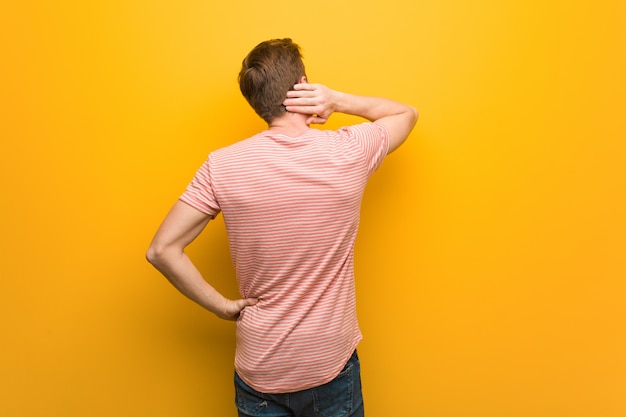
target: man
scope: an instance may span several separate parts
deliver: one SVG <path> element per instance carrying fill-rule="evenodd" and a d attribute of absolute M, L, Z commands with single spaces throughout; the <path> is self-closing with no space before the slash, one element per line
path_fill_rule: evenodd
<path fill-rule="evenodd" d="M 307 82 L 299 47 L 289 39 L 276 39 L 260 43 L 244 59 L 239 77 L 240 89 L 251 106 L 268 124 L 268 129 L 252 137 L 211 153 L 158 229 L 146 257 L 182 293 L 220 318 L 237 321 L 237 343 L 235 363 L 236 401 L 240 416 L 272 415 L 279 416 L 363 416 L 359 363 L 355 348 L 362 337 L 356 319 L 353 258 L 361 200 L 366 182 L 387 155 L 404 142 L 417 120 L 417 112 L 413 107 L 383 98 L 356 96 Z M 220 211 L 224 218 L 241 297 L 236 300 L 227 299 L 206 282 L 183 250 Z M 363 117 L 369 121 L 335 131 L 312 129 L 309 125 L 325 123 L 334 111 Z"/>

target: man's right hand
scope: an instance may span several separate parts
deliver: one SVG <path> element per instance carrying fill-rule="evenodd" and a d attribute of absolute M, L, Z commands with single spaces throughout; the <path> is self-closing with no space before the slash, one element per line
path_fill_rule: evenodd
<path fill-rule="evenodd" d="M 247 299 L 230 300 L 226 299 L 222 308 L 216 314 L 218 317 L 227 320 L 236 320 L 239 318 L 240 314 L 246 307 L 256 305 L 258 301 L 256 298 L 245 298 Z"/>

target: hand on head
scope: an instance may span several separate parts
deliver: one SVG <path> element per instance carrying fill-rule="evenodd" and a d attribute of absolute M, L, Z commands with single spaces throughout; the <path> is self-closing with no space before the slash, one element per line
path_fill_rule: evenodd
<path fill-rule="evenodd" d="M 321 124 L 325 123 L 334 111 L 333 96 L 333 90 L 321 84 L 312 84 L 306 83 L 299 83 L 294 85 L 294 89 L 287 92 L 287 97 L 283 103 L 288 112 L 304 114 L 310 116 L 307 120 L 306 124 Z"/>

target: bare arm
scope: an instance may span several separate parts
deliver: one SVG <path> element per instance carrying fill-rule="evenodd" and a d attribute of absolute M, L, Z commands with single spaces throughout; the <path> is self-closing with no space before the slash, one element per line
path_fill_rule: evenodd
<path fill-rule="evenodd" d="M 178 200 L 172 208 L 157 231 L 146 254 L 148 261 L 153 265 L 183 294 L 195 302 L 223 319 L 236 320 L 241 310 L 247 306 L 256 304 L 256 299 L 230 300 L 226 298 L 204 280 L 201 274 L 183 250 L 195 239 L 209 222 L 209 216 Z"/>
<path fill-rule="evenodd" d="M 287 92 L 287 98 L 283 103 L 287 111 L 310 115 L 307 124 L 316 123 L 325 123 L 333 112 L 337 112 L 354 115 L 385 125 L 390 133 L 390 147 L 388 153 L 398 148 L 406 139 L 416 123 L 418 116 L 416 109 L 411 106 L 385 98 L 361 96 L 340 92 L 319 84 L 302 83 L 294 85 L 294 90 Z"/>

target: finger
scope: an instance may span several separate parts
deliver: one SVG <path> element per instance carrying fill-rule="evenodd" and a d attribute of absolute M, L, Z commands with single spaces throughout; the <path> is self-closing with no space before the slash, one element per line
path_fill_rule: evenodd
<path fill-rule="evenodd" d="M 236 300 L 236 306 L 237 312 L 236 314 L 240 313 L 242 310 L 249 306 L 253 306 L 257 304 L 258 303 L 258 299 L 254 298 L 245 298 L 247 299 L 242 299 Z"/>
<path fill-rule="evenodd" d="M 285 106 L 285 108 L 288 112 L 295 113 L 306 114 L 310 115 L 312 114 L 316 114 L 318 109 L 317 106 L 311 106 L 292 105 L 288 106 Z"/>
<path fill-rule="evenodd" d="M 306 96 L 311 97 L 317 95 L 317 89 L 314 85 L 308 84 L 295 84 L 287 93 L 288 96 Z"/>
<path fill-rule="evenodd" d="M 307 125 L 314 124 L 322 124 L 326 123 L 328 119 L 317 116 L 312 116 L 308 118 L 306 122 Z"/>
<path fill-rule="evenodd" d="M 316 95 L 315 91 L 311 90 L 289 90 L 286 96 L 289 98 L 311 98 L 316 97 Z"/>
<path fill-rule="evenodd" d="M 237 311 L 238 312 L 239 312 L 249 305 L 249 303 L 248 299 L 237 299 L 239 300 L 235 300 L 234 306 Z"/>
<path fill-rule="evenodd" d="M 235 308 L 233 312 L 229 315 L 229 319 L 233 320 L 237 320 L 243 310 L 247 307 L 252 306 L 258 303 L 258 299 L 254 298 L 246 298 L 248 299 L 243 299 L 235 300 L 234 303 Z"/>
<path fill-rule="evenodd" d="M 316 85 L 308 83 L 296 83 L 293 88 L 298 91 L 303 90 L 314 90 L 316 87 Z"/>
<path fill-rule="evenodd" d="M 244 307 L 245 306 L 252 306 L 257 304 L 258 303 L 258 299 L 256 298 L 248 298 L 243 300 L 245 303 Z"/>
<path fill-rule="evenodd" d="M 288 98 L 284 100 L 282 104 L 285 106 L 302 107 L 313 107 L 319 105 L 319 101 L 314 98 L 297 97 L 295 98 Z"/>

